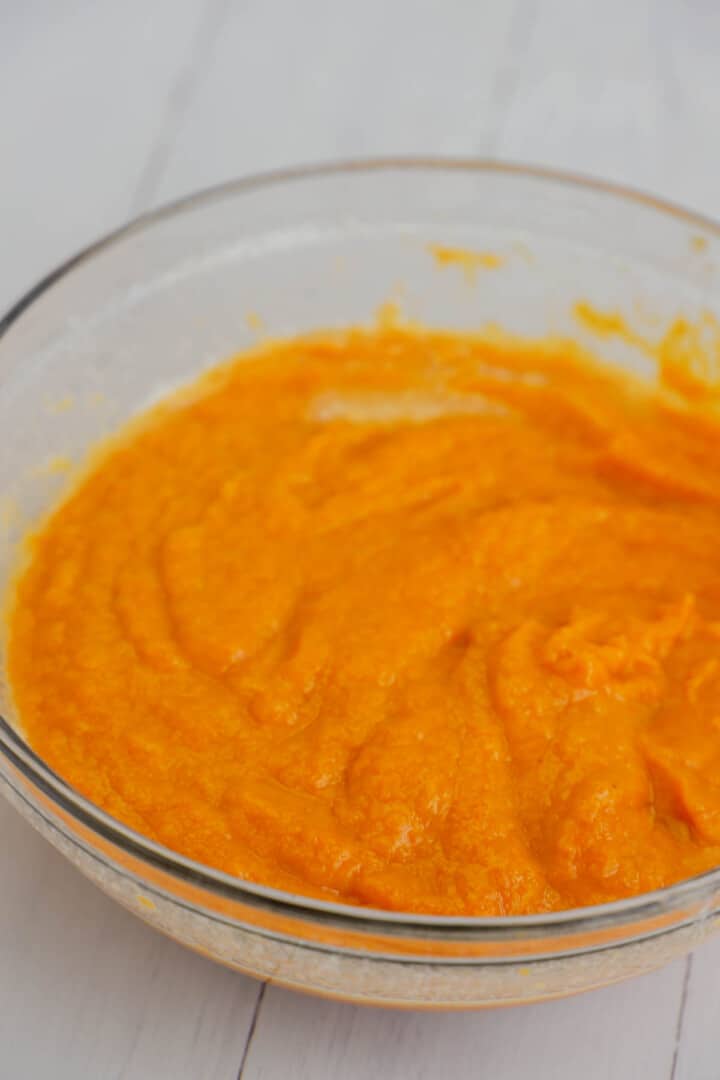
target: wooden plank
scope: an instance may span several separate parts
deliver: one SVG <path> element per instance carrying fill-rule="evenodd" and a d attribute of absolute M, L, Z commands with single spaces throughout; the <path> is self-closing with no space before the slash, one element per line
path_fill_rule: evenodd
<path fill-rule="evenodd" d="M 0 130 L 2 134 L 0 189 L 0 308 L 5 308 L 27 287 L 70 253 L 128 218 L 140 176 L 165 121 L 171 90 L 206 16 L 203 0 L 127 0 L 119 5 L 106 0 L 91 4 L 84 0 L 31 0 L 18 4 L 5 4 L 0 16 Z"/>
<path fill-rule="evenodd" d="M 688 974 L 685 1005 L 679 1028 L 679 1041 L 676 1065 L 672 1080 L 716 1080 L 720 1075 L 720 997 L 718 990 L 720 983 L 720 935 L 694 954 Z"/>
<path fill-rule="evenodd" d="M 655 974 L 631 982 L 562 1001 L 510 1009 L 465 1013 L 391 1012 L 306 999 L 271 987 L 267 992 L 243 1073 L 243 1080 L 371 1080 L 433 1080 L 445 1076 L 458 1080 L 526 1080 L 531 1074 L 534 1080 L 618 1080 L 635 1077 L 669 1078 L 675 1046 L 675 1027 L 681 990 L 683 962 Z"/>
<path fill-rule="evenodd" d="M 500 156 L 590 173 L 628 183 L 718 216 L 720 209 L 717 180 L 720 173 L 720 141 L 714 136 L 720 122 L 720 6 L 714 4 L 657 3 L 653 0 L 606 0 L 600 9 L 592 0 L 543 0 L 532 17 L 526 58 L 515 66 L 506 115 L 495 146 Z"/>
<path fill-rule="evenodd" d="M 439 4 L 432 0 L 370 0 L 350 6 L 330 0 L 312 0 L 279 6 L 260 0 L 233 5 L 198 78 L 196 88 L 154 196 L 158 202 L 242 174 L 304 161 L 382 154 L 475 152 L 494 124 L 498 73 L 516 15 L 517 3 L 469 3 L 459 0 Z"/>
<path fill-rule="evenodd" d="M 0 891 L 0 952 L 3 958 L 0 985 L 0 1042 L 4 1049 L 0 1074 L 9 1077 L 51 1077 L 55 1080 L 146 1080 L 168 1076 L 176 1080 L 235 1080 L 260 986 L 255 982 L 221 968 L 160 936 L 101 894 L 3 802 L 0 806 L 3 887 Z"/>

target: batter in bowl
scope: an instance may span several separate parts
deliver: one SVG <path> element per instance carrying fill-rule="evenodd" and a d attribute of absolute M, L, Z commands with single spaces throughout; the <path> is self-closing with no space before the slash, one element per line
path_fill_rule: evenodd
<path fill-rule="evenodd" d="M 386 324 L 266 344 L 161 406 L 114 441 L 34 536 L 9 614 L 9 674 L 20 723 L 35 750 L 72 785 L 119 819 L 176 851 L 239 876 L 297 893 L 402 911 L 466 915 L 525 914 L 603 902 L 657 888 L 720 864 L 720 426 L 705 399 L 651 389 L 589 361 L 569 343 L 530 344 Z"/>

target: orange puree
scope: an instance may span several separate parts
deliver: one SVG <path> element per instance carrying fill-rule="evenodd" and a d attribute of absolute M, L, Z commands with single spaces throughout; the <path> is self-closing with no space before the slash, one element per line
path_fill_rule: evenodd
<path fill-rule="evenodd" d="M 34 538 L 10 617 L 9 671 L 20 722 L 37 752 L 85 795 L 131 826 L 188 856 L 246 878 L 301 893 L 397 910 L 457 914 L 529 913 L 606 901 L 666 885 L 720 863 L 720 428 L 712 411 L 592 366 L 569 344 L 530 345 L 387 325 L 267 345 L 162 407 L 111 446 Z"/>

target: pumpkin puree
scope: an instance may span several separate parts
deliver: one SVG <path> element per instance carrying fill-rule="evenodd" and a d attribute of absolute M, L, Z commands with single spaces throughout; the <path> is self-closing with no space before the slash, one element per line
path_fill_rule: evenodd
<path fill-rule="evenodd" d="M 31 557 L 17 587 L 10 619 L 9 672 L 18 714 L 33 747 L 57 772 L 107 811 L 173 849 L 234 874 L 299 893 L 405 911 L 481 915 L 539 912 L 610 900 L 666 885 L 720 863 L 720 429 L 709 406 L 644 387 L 582 358 L 570 344 L 530 345 L 399 326 L 382 326 L 265 345 L 162 407 L 109 448 L 32 540 Z"/>

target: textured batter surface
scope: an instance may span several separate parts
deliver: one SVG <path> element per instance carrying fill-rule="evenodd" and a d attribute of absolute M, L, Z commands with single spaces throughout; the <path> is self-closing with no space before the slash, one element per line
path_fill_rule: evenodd
<path fill-rule="evenodd" d="M 21 721 L 35 749 L 78 789 L 119 818 L 180 852 L 233 873 L 297 892 L 407 911 L 486 914 L 544 911 L 607 900 L 655 888 L 720 863 L 720 433 L 708 410 L 653 396 L 577 359 L 571 347 L 516 346 L 415 329 L 379 328 L 270 345 L 169 404 L 114 445 L 38 533 L 11 612 L 9 673 Z"/>

